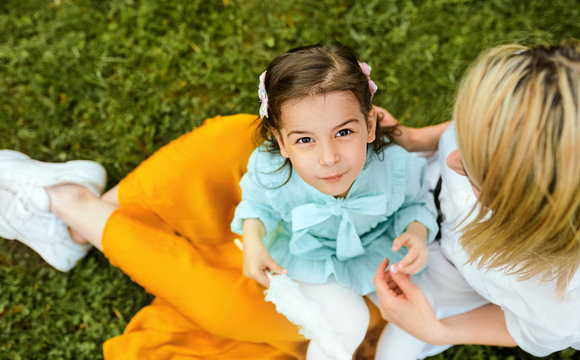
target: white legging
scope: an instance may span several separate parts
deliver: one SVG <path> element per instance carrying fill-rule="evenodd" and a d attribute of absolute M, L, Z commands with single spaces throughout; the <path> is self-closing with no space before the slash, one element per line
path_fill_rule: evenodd
<path fill-rule="evenodd" d="M 301 290 L 305 296 L 312 299 L 320 304 L 321 308 L 329 322 L 331 327 L 336 330 L 339 340 L 344 346 L 344 348 L 352 354 L 354 353 L 363 340 L 366 334 L 369 322 L 369 312 L 366 303 L 361 295 L 347 288 L 340 285 L 332 278 L 327 283 L 319 284 L 306 283 L 298 281 Z M 308 348 L 307 355 L 307 360 L 334 360 L 334 358 L 323 352 L 315 343 L 311 342 Z"/>
<path fill-rule="evenodd" d="M 332 278 L 326 283 L 320 284 L 306 283 L 297 281 L 304 295 L 320 304 L 321 308 L 330 324 L 340 338 L 339 341 L 350 354 L 354 354 L 364 338 L 368 329 L 369 319 L 369 313 L 367 305 L 361 295 L 339 284 Z M 375 360 L 389 360 L 418 359 L 425 344 L 390 323 L 382 332 L 376 350 Z M 311 342 L 307 352 L 307 360 L 336 360 L 331 356 L 322 351 L 315 343 Z M 367 296 L 375 303 L 379 302 L 375 292 Z"/>

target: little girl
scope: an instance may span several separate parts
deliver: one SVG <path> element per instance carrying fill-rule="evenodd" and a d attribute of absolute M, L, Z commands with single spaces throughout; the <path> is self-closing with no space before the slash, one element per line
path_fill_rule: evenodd
<path fill-rule="evenodd" d="M 372 280 L 377 267 L 387 255 L 395 264 L 393 270 L 414 274 L 422 269 L 427 259 L 426 242 L 431 242 L 437 232 L 436 215 L 431 195 L 423 184 L 424 160 L 412 156 L 400 147 L 387 144 L 377 124 L 377 113 L 370 101 L 377 88 L 370 78 L 370 67 L 358 61 L 352 51 L 338 44 L 328 46 L 316 45 L 295 49 L 276 57 L 260 78 L 259 96 L 261 101 L 259 133 L 264 143 L 253 152 L 248 163 L 248 171 L 241 180 L 242 200 L 236 210 L 231 230 L 244 236 L 244 273 L 266 287 L 270 284 L 266 273 L 285 274 L 298 281 L 304 294 L 318 302 L 349 352 L 354 353 L 366 334 L 369 316 L 367 307 L 362 296 L 369 295 L 374 298 L 375 290 Z M 308 350 L 308 359 L 329 359 L 315 344 L 311 343 Z M 403 245 L 409 250 L 406 255 L 399 251 Z"/>

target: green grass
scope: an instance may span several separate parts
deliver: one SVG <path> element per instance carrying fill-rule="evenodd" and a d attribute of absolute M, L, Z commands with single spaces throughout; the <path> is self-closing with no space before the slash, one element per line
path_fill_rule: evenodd
<path fill-rule="evenodd" d="M 164 143 L 201 124 L 205 118 L 218 114 L 257 113 L 257 77 L 276 54 L 297 46 L 334 38 L 354 48 L 361 58 L 373 67 L 372 79 L 380 86 L 374 102 L 388 108 L 407 125 L 421 126 L 449 119 L 455 88 L 466 67 L 484 48 L 513 41 L 525 44 L 556 43 L 571 37 L 580 38 L 580 7 L 577 0 L 487 1 L 447 0 L 288 1 L 252 0 L 192 1 L 148 0 L 3 0 L 0 5 L 0 147 L 23 151 L 40 160 L 59 161 L 80 158 L 95 159 L 108 169 L 111 186 Z M 0 239 L 0 359 L 100 359 L 102 342 L 122 332 L 128 320 L 152 298 L 94 250 L 71 272 L 63 275 L 44 264 L 37 255 L 20 244 Z M 459 345 L 434 359 L 533 359 L 520 350 Z M 567 349 L 548 358 L 571 359 L 579 354 Z"/>

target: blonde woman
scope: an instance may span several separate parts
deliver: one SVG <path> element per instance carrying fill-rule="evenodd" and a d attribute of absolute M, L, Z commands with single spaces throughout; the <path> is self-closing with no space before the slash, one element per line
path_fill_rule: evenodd
<path fill-rule="evenodd" d="M 580 177 L 580 44 L 569 41 L 561 46 L 528 48 L 515 45 L 497 47 L 483 54 L 469 69 L 458 92 L 454 115 L 454 124 L 422 129 L 403 128 L 401 142 L 410 148 L 425 149 L 437 143 L 441 132 L 445 130 L 439 142 L 439 155 L 441 170 L 441 192 L 439 198 L 443 215 L 441 242 L 431 248 L 427 272 L 413 281 L 403 274 L 388 270 L 386 260 L 377 271 L 375 280 L 383 317 L 391 323 L 385 330 L 391 341 L 377 349 L 377 359 L 415 359 L 435 354 L 454 344 L 481 344 L 519 347 L 537 357 L 570 347 L 580 349 Z"/>

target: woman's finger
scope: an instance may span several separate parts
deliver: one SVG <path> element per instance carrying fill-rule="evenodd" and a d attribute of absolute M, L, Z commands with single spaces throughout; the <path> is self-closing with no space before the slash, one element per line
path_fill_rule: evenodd
<path fill-rule="evenodd" d="M 377 112 L 377 113 L 381 115 L 381 117 L 379 125 L 382 127 L 394 126 L 398 124 L 398 122 L 395 118 L 389 111 L 384 108 L 378 106 L 374 106 Z"/>
<path fill-rule="evenodd" d="M 387 275 L 386 270 L 389 264 L 389 259 L 387 258 L 385 258 L 379 265 L 377 269 L 375 274 L 375 278 L 387 279 L 386 278 Z"/>
<path fill-rule="evenodd" d="M 389 264 L 388 257 L 381 262 L 377 268 L 375 275 L 373 279 L 373 282 L 377 291 L 382 293 L 386 292 L 390 290 L 390 288 L 388 284 L 391 279 L 391 277 L 386 270 Z"/>
<path fill-rule="evenodd" d="M 393 271 L 390 271 L 390 275 L 392 279 L 403 293 L 409 298 L 413 296 L 417 291 L 421 291 L 410 281 L 410 276 L 399 272 L 394 273 Z"/>

